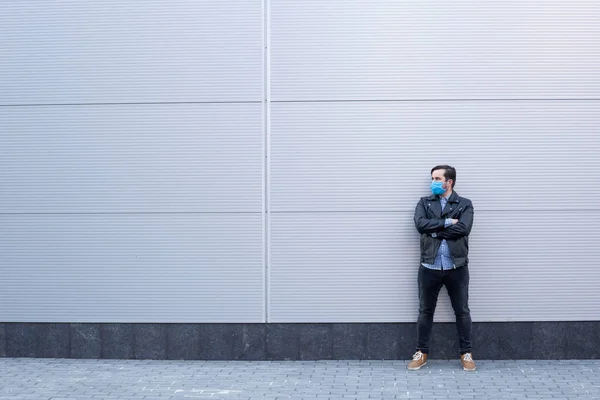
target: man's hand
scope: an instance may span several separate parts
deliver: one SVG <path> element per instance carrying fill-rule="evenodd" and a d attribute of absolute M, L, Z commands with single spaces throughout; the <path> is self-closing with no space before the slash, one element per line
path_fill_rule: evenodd
<path fill-rule="evenodd" d="M 459 221 L 458 219 L 452 219 L 452 225 L 456 225 Z"/>

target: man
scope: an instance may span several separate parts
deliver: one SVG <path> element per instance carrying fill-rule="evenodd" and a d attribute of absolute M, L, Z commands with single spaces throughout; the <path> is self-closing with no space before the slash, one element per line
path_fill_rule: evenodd
<path fill-rule="evenodd" d="M 456 169 L 448 165 L 438 165 L 431 170 L 431 196 L 421 198 L 415 209 L 414 221 L 417 231 L 421 234 L 420 241 L 421 255 L 418 276 L 419 302 L 419 315 L 417 323 L 417 350 L 408 366 L 408 370 L 417 370 L 424 366 L 427 362 L 434 313 L 441 286 L 446 286 L 455 314 L 459 340 L 462 368 L 468 372 L 476 369 L 471 352 L 471 336 L 472 324 L 468 302 L 469 273 L 468 268 L 468 236 L 472 228 L 474 211 L 472 203 L 469 199 L 461 197 L 454 191 L 456 180 Z"/>

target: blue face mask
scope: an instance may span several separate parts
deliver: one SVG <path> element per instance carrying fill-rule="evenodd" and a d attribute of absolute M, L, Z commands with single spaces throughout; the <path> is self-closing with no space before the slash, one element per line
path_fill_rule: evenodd
<path fill-rule="evenodd" d="M 444 183 L 445 182 L 437 181 L 432 181 L 431 184 L 431 190 L 434 195 L 442 195 L 447 190 L 442 187 Z"/>

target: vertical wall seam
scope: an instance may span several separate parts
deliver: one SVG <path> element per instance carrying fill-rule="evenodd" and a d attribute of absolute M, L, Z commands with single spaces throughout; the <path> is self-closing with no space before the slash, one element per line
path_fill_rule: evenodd
<path fill-rule="evenodd" d="M 262 98 L 263 110 L 263 158 L 262 162 L 263 166 L 263 284 L 264 286 L 263 295 L 264 323 L 269 322 L 270 297 L 270 281 L 269 277 L 270 271 L 270 104 L 271 100 L 270 91 L 270 11 L 269 13 L 270 0 L 262 0 L 263 38 L 263 94 Z"/>

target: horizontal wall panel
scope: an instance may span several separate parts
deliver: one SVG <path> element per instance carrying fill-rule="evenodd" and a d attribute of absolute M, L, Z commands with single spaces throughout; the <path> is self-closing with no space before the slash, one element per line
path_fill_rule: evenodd
<path fill-rule="evenodd" d="M 260 212 L 262 208 L 263 150 L 261 104 L 155 104 L 147 105 L 58 106 L 54 107 L 0 107 L 0 213 L 52 212 L 221 212 L 225 211 Z"/>
<path fill-rule="evenodd" d="M 419 264 L 419 238 L 409 212 L 387 213 L 341 213 L 308 213 L 274 214 L 271 221 L 270 322 L 415 322 L 418 311 L 417 271 Z M 497 213 L 488 211 L 475 213 L 475 223 L 470 239 L 470 307 L 474 321 L 568 321 L 600 319 L 600 292 L 596 289 L 600 278 L 600 270 L 594 260 L 594 252 L 599 238 L 584 227 L 589 224 L 589 212 L 522 212 L 516 211 Z M 437 321 L 453 321 L 454 317 L 446 291 L 442 289 L 436 317 Z"/>
<path fill-rule="evenodd" d="M 600 101 L 467 101 L 463 102 L 373 102 L 279 103 L 272 106 L 271 141 L 271 195 L 272 211 L 413 211 L 419 197 L 429 194 L 430 169 L 437 164 L 450 164 L 457 168 L 457 191 L 471 198 L 477 210 L 553 210 L 592 209 L 584 199 L 600 197 L 600 186 L 591 184 L 590 175 L 600 167 Z"/>
<path fill-rule="evenodd" d="M 335 0 L 271 0 L 271 19 L 272 99 L 277 101 L 336 100 L 478 99 L 599 98 L 600 94 L 600 3 L 588 0 L 560 1 L 513 0 L 467 1 L 359 0 L 355 1 Z"/>
<path fill-rule="evenodd" d="M 273 214 L 271 218 L 271 260 L 269 272 L 269 322 L 279 323 L 288 322 L 391 322 L 416 320 L 417 302 L 416 275 L 419 259 L 417 233 L 411 225 L 409 213 L 298 213 L 294 214 Z"/>
<path fill-rule="evenodd" d="M 262 4 L 260 0 L 150 1 L 116 0 L 69 2 L 51 2 L 28 0 L 8 0 L 0 3 L 0 47 L 2 51 L 0 62 L 0 104 L 151 102 L 260 101 L 262 97 Z"/>
<path fill-rule="evenodd" d="M 0 215 L 0 264 L 3 268 L 0 283 L 0 321 L 11 322 L 202 322 L 264 322 L 264 277 L 262 263 L 262 215 L 236 214 L 155 214 L 151 215 Z"/>

